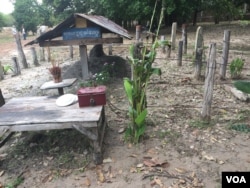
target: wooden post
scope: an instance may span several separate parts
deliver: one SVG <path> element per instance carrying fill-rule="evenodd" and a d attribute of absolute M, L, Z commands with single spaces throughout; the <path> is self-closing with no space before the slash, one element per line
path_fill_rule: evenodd
<path fill-rule="evenodd" d="M 50 62 L 51 62 L 51 56 L 50 47 L 48 45 L 47 50 L 47 61 Z"/>
<path fill-rule="evenodd" d="M 224 32 L 223 47 L 222 61 L 220 69 L 220 78 L 221 80 L 225 80 L 226 76 L 226 70 L 228 62 L 229 49 L 230 43 L 230 32 L 231 34 L 230 30 L 225 30 Z"/>
<path fill-rule="evenodd" d="M 204 89 L 204 96 L 202 108 L 201 115 L 202 120 L 209 122 L 211 118 L 211 109 L 213 94 L 213 89 L 215 76 L 216 62 L 216 43 L 212 43 L 211 45 L 210 43 L 209 53 L 206 72 L 206 76 Z"/>
<path fill-rule="evenodd" d="M 182 57 L 183 45 L 183 41 L 181 41 L 183 40 L 179 41 L 178 49 L 178 53 L 177 64 L 178 66 L 182 66 Z"/>
<path fill-rule="evenodd" d="M 171 39 L 171 44 L 172 50 L 175 50 L 176 34 L 177 24 L 178 23 L 174 22 L 172 24 Z"/>
<path fill-rule="evenodd" d="M 37 57 L 37 54 L 35 48 L 36 47 L 31 47 L 31 51 L 33 60 L 33 64 L 36 66 L 40 66 L 39 65 Z"/>
<path fill-rule="evenodd" d="M 0 107 L 4 105 L 5 104 L 5 100 L 2 94 L 1 88 L 0 90 Z"/>
<path fill-rule="evenodd" d="M 4 79 L 4 73 L 3 68 L 4 68 L 1 64 L 1 60 L 0 62 L 0 81 Z"/>
<path fill-rule="evenodd" d="M 197 80 L 199 80 L 201 77 L 202 59 L 203 49 L 203 42 L 202 27 L 198 27 L 196 32 L 195 49 L 195 69 L 194 78 Z"/>
<path fill-rule="evenodd" d="M 112 55 L 112 44 L 109 44 L 109 53 L 107 54 Z"/>
<path fill-rule="evenodd" d="M 141 38 L 141 25 L 137 25 L 136 28 L 136 41 L 139 42 Z"/>
<path fill-rule="evenodd" d="M 171 54 L 171 45 L 169 45 L 171 44 L 167 45 L 167 58 L 170 58 Z"/>
<path fill-rule="evenodd" d="M 21 70 L 19 64 L 19 63 L 16 57 L 12 57 L 13 65 L 13 74 L 14 72 L 13 76 L 16 76 L 21 74 Z"/>
<path fill-rule="evenodd" d="M 183 54 L 187 54 L 187 35 L 186 24 L 183 24 L 182 27 L 182 34 L 183 48 Z"/>
<path fill-rule="evenodd" d="M 73 46 L 71 44 L 69 47 L 70 55 L 70 59 L 73 59 Z"/>
<path fill-rule="evenodd" d="M 39 49 L 39 60 L 41 61 L 45 61 L 45 56 L 44 49 L 45 48 L 41 47 Z"/>
<path fill-rule="evenodd" d="M 23 51 L 23 50 L 20 38 L 19 33 L 17 33 L 13 36 L 15 36 L 16 43 L 18 52 L 18 55 L 23 66 L 23 68 L 28 68 L 28 66 L 25 55 Z"/>
<path fill-rule="evenodd" d="M 165 44 L 162 44 L 161 48 L 162 46 L 162 53 L 166 53 L 166 48 Z M 165 41 L 165 36 L 163 35 L 162 34 L 161 39 L 162 42 Z"/>
<path fill-rule="evenodd" d="M 85 45 L 80 45 L 79 48 L 80 56 L 80 60 L 82 67 L 82 77 L 84 80 L 88 79 L 89 75 L 88 69 L 88 65 L 87 50 L 87 46 Z"/>

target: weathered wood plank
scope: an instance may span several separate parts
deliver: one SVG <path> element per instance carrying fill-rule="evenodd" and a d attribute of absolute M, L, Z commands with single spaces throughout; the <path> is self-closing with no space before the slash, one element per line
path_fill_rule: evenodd
<path fill-rule="evenodd" d="M 10 126 L 26 124 L 30 125 L 31 124 L 40 124 L 63 123 L 70 123 L 74 122 L 78 123 L 84 122 L 88 123 L 89 122 L 95 122 L 99 121 L 101 114 L 102 106 L 79 108 L 78 103 L 68 106 L 64 107 L 60 107 L 56 105 L 56 97 L 48 97 L 44 96 L 42 97 L 30 97 L 14 98 L 8 101 L 4 106 L 0 108 L 0 126 L 6 126 L 10 125 Z"/>
<path fill-rule="evenodd" d="M 65 40 L 67 41 L 61 40 L 44 41 L 40 41 L 39 44 L 41 47 L 54 46 L 61 46 L 80 45 L 91 45 L 107 43 L 109 44 L 112 43 L 123 43 L 123 38 L 99 38 L 97 39 L 89 39 L 71 40 Z"/>

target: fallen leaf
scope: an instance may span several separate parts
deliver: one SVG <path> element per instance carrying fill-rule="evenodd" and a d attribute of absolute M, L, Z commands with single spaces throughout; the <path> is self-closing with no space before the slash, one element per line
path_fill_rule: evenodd
<path fill-rule="evenodd" d="M 137 167 L 138 168 L 141 168 L 145 165 L 143 163 L 137 164 L 136 168 Z"/>
<path fill-rule="evenodd" d="M 137 173 L 137 169 L 133 167 L 131 167 L 130 170 L 131 173 Z"/>
<path fill-rule="evenodd" d="M 98 178 L 97 178 L 99 182 L 103 183 L 104 181 L 105 183 L 105 179 L 104 174 L 103 174 L 101 169 L 97 169 L 97 174 Z"/>
<path fill-rule="evenodd" d="M 152 159 L 154 158 L 150 159 L 145 159 L 143 162 L 145 166 L 152 167 L 158 167 L 167 168 L 169 165 L 169 163 L 165 161 L 163 162 L 161 162 L 156 159 Z"/>
<path fill-rule="evenodd" d="M 138 156 L 136 154 L 133 154 L 129 155 L 129 157 L 137 158 Z"/>
<path fill-rule="evenodd" d="M 3 174 L 6 172 L 4 171 L 0 171 L 0 177 L 4 175 Z"/>
<path fill-rule="evenodd" d="M 103 163 L 110 163 L 114 161 L 110 158 L 105 158 L 107 159 L 103 159 Z"/>
<path fill-rule="evenodd" d="M 217 162 L 222 165 L 222 164 L 226 163 L 224 161 L 220 160 Z"/>
<path fill-rule="evenodd" d="M 188 171 L 182 168 L 175 168 L 175 169 L 178 173 L 182 173 L 182 174 L 187 172 Z"/>
<path fill-rule="evenodd" d="M 154 180 L 156 183 L 157 184 L 161 187 L 163 187 L 163 184 L 161 180 L 157 177 L 155 177 Z"/>
<path fill-rule="evenodd" d="M 91 184 L 91 182 L 89 178 L 87 177 L 85 180 L 84 185 L 88 186 L 88 188 Z"/>
<path fill-rule="evenodd" d="M 125 132 L 125 128 L 122 128 L 118 130 L 119 135 L 120 134 L 124 132 Z"/>

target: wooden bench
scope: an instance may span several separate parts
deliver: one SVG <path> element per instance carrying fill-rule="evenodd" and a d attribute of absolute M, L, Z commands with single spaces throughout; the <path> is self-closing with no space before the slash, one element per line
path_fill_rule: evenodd
<path fill-rule="evenodd" d="M 41 96 L 43 97 L 27 97 L 13 98 L 0 108 L 0 132 L 9 131 L 7 132 L 26 131 L 38 131 L 43 130 L 66 129 L 76 129 L 89 138 L 94 149 L 94 155 L 93 157 L 96 164 L 101 164 L 103 159 L 102 158 L 102 145 L 106 124 L 105 112 L 104 106 L 100 106 L 88 107 L 80 108 L 78 103 L 68 106 L 64 107 L 60 107 L 56 105 L 56 97 Z"/>

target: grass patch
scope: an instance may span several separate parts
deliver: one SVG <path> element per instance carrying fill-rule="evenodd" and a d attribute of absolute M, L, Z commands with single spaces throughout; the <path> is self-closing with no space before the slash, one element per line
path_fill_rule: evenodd
<path fill-rule="evenodd" d="M 244 124 L 234 124 L 230 126 L 229 129 L 239 131 L 239 132 L 250 133 L 250 125 Z"/>
<path fill-rule="evenodd" d="M 193 120 L 189 122 L 191 123 L 189 123 L 191 127 L 202 129 L 206 129 L 215 125 L 215 122 L 213 121 L 208 122 L 204 121 L 203 121 L 199 119 L 200 120 Z"/>
<path fill-rule="evenodd" d="M 23 183 L 24 179 L 23 177 L 18 177 L 3 187 L 6 188 L 16 188 L 21 184 Z"/>

